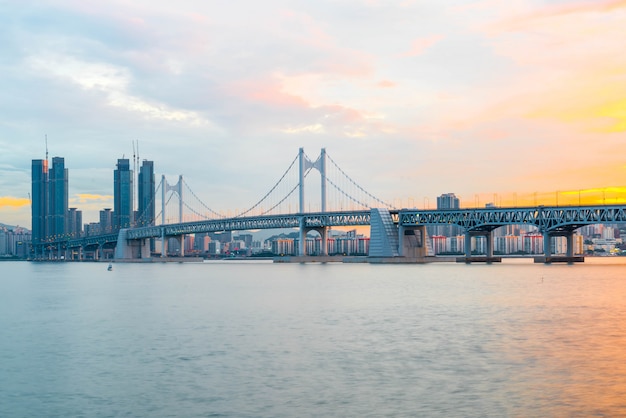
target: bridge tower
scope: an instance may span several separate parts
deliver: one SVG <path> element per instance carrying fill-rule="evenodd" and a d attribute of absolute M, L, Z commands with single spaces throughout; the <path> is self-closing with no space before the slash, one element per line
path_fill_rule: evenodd
<path fill-rule="evenodd" d="M 321 212 L 326 212 L 326 153 L 325 148 L 322 148 L 320 154 L 315 162 L 310 161 L 305 153 L 303 148 L 299 148 L 299 209 L 300 213 L 305 213 L 305 195 L 304 180 L 306 172 L 311 168 L 315 168 L 320 172 L 321 178 Z"/>
<path fill-rule="evenodd" d="M 326 149 L 322 148 L 320 154 L 314 163 L 305 154 L 303 148 L 299 148 L 299 211 L 301 214 L 305 213 L 305 195 L 304 180 L 306 172 L 312 168 L 316 169 L 320 172 L 321 178 L 321 212 L 326 213 Z M 322 240 L 321 247 L 322 255 L 327 255 L 327 227 L 309 228 L 306 230 L 301 222 L 300 228 L 299 241 L 299 255 L 306 255 L 306 234 L 311 230 L 316 230 L 320 235 Z"/>
<path fill-rule="evenodd" d="M 167 253 L 167 243 L 165 234 L 166 206 L 166 198 L 167 192 L 173 191 L 178 195 L 179 203 L 179 223 L 183 223 L 183 176 L 179 175 L 178 182 L 174 185 L 170 185 L 167 181 L 164 174 L 162 177 L 161 185 L 162 193 L 162 209 L 161 214 L 162 236 L 162 248 L 161 257 L 166 257 Z M 180 255 L 184 257 L 184 235 L 179 236 L 181 250 Z"/>

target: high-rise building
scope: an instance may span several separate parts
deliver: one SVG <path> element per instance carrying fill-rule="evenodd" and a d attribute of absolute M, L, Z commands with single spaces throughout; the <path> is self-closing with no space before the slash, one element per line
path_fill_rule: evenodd
<path fill-rule="evenodd" d="M 441 195 L 437 197 L 437 209 L 460 209 L 460 200 L 456 197 L 454 193 L 447 193 Z"/>
<path fill-rule="evenodd" d="M 138 215 L 136 222 L 138 226 L 145 226 L 154 225 L 155 219 L 155 186 L 154 163 L 153 161 L 144 160 L 140 168 L 138 179 Z"/>
<path fill-rule="evenodd" d="M 52 162 L 52 166 L 49 172 L 49 213 L 50 227 L 49 234 L 56 238 L 62 238 L 68 231 L 68 172 L 64 164 L 64 158 L 60 157 L 53 157 Z"/>
<path fill-rule="evenodd" d="M 113 226 L 116 231 L 123 228 L 128 228 L 132 226 L 133 222 L 134 197 L 133 192 L 133 172 L 130 168 L 130 164 L 129 159 L 118 159 L 117 168 L 114 172 L 114 203 Z"/>
<path fill-rule="evenodd" d="M 74 238 L 82 236 L 82 212 L 76 208 L 69 208 L 68 215 L 68 225 L 67 232 L 69 236 Z"/>
<path fill-rule="evenodd" d="M 32 243 L 38 244 L 45 240 L 48 235 L 47 219 L 48 207 L 48 196 L 49 192 L 48 181 L 48 160 L 32 160 L 32 185 L 31 189 L 32 197 L 31 207 L 32 225 Z"/>
<path fill-rule="evenodd" d="M 437 197 L 437 210 L 446 209 L 460 209 L 460 199 L 456 197 L 454 193 L 447 193 L 441 195 Z M 434 226 L 428 228 L 428 233 L 434 235 L 449 237 L 454 237 L 460 233 L 460 227 L 453 225 L 447 225 L 443 226 Z"/>
<path fill-rule="evenodd" d="M 52 167 L 48 169 L 48 160 L 32 160 L 32 208 L 31 212 L 32 218 L 33 243 L 38 244 L 48 239 L 57 239 L 66 236 L 68 229 L 68 172 L 64 164 L 64 158 L 55 156 L 52 160 Z"/>
<path fill-rule="evenodd" d="M 108 234 L 112 233 L 113 227 L 113 213 L 111 208 L 105 208 L 99 212 L 99 218 L 100 232 L 103 234 Z"/>

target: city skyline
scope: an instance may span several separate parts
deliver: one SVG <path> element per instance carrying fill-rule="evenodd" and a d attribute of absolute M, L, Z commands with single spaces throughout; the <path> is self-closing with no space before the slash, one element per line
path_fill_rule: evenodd
<path fill-rule="evenodd" d="M 51 156 L 62 156 L 71 172 L 69 206 L 84 210 L 84 223 L 97 221 L 98 210 L 113 206 L 110 163 L 133 154 L 132 141 L 139 140 L 139 157 L 158 162 L 159 172 L 172 179 L 183 173 L 203 200 L 219 211 L 247 207 L 275 182 L 301 146 L 314 158 L 323 146 L 353 178 L 378 197 L 408 206 L 435 208 L 437 195 L 453 191 L 464 206 L 531 204 L 623 203 L 625 170 L 622 154 L 626 145 L 626 62 L 621 41 L 626 20 L 626 1 L 561 1 L 523 0 L 505 3 L 488 1 L 396 2 L 365 0 L 340 3 L 275 1 L 216 6 L 205 2 L 116 2 L 115 6 L 75 2 L 10 2 L 0 21 L 5 66 L 0 66 L 0 116 L 0 223 L 30 227 L 30 160 L 44 158 L 46 133 Z"/>

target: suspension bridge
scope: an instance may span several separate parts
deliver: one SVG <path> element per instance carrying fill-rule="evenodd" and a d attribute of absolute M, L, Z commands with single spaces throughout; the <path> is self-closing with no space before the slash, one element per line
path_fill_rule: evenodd
<path fill-rule="evenodd" d="M 88 249 L 115 248 L 116 260 L 151 259 L 151 241 L 161 241 L 161 256 L 168 256 L 167 242 L 172 238 L 179 239 L 181 251 L 180 256 L 184 255 L 184 237 L 190 234 L 268 229 L 296 229 L 300 232 L 297 244 L 299 256 L 307 256 L 306 236 L 309 232 L 316 231 L 321 238 L 321 256 L 328 256 L 328 228 L 337 227 L 370 226 L 369 260 L 395 261 L 402 260 L 414 261 L 427 259 L 428 253 L 427 226 L 459 226 L 465 233 L 463 261 L 500 261 L 493 254 L 493 231 L 501 226 L 517 224 L 535 226 L 544 238 L 544 255 L 536 261 L 582 261 L 582 257 L 575 257 L 573 250 L 573 237 L 576 229 L 586 225 L 626 223 L 626 205 L 502 207 L 459 209 L 427 210 L 397 208 L 370 193 L 353 179 L 322 148 L 318 158 L 312 159 L 301 149 L 269 191 L 247 209 L 232 214 L 220 212 L 203 202 L 180 175 L 177 184 L 169 184 L 163 175 L 154 197 L 160 196 L 160 211 L 153 219 L 145 213 L 138 214 L 133 226 L 109 234 L 52 240 L 33 247 L 37 259 L 47 259 L 53 253 L 78 254 L 78 259 Z M 313 188 L 320 193 L 319 205 L 312 210 L 310 201 L 307 211 L 306 179 L 314 170 L 320 174 L 320 184 Z M 561 235 L 567 239 L 567 254 L 557 257 L 552 254 L 550 239 Z M 486 253 L 480 257 L 472 256 L 471 237 L 485 237 Z"/>

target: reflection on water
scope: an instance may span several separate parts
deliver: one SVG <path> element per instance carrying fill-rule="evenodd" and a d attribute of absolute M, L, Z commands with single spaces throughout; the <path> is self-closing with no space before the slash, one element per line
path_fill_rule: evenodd
<path fill-rule="evenodd" d="M 520 259 L 492 265 L 370 265 L 234 263 L 171 264 L 117 264 L 111 273 L 99 263 L 2 263 L 0 278 L 0 365 L 0 416 L 285 416 L 513 416 L 626 416 L 626 341 L 624 319 L 626 312 L 626 260 L 589 260 L 579 265 L 536 265 Z"/>

